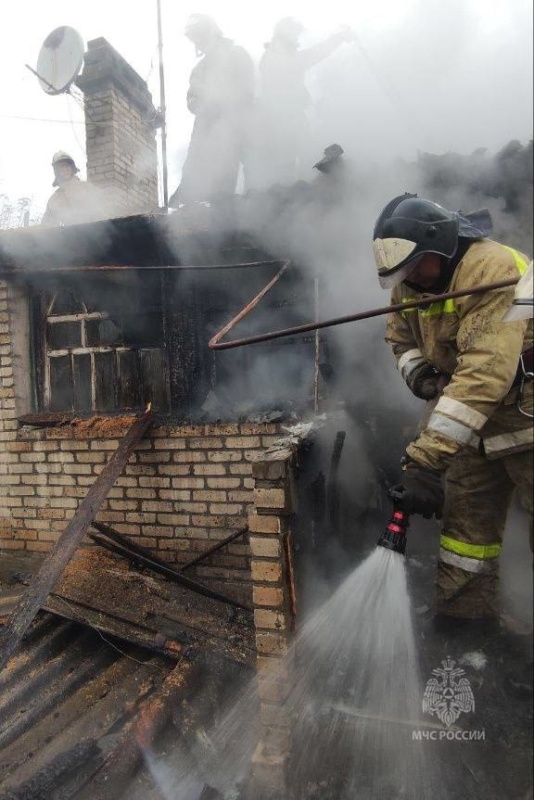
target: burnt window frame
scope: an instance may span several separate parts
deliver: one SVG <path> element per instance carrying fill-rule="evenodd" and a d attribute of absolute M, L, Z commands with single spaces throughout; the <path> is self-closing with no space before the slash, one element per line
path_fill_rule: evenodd
<path fill-rule="evenodd" d="M 185 270 L 154 266 L 137 271 L 135 267 L 101 268 L 99 273 L 66 268 L 55 275 L 42 270 L 38 276 L 34 273 L 31 283 L 32 312 L 31 317 L 35 411 L 46 414 L 113 415 L 144 409 L 149 401 L 160 418 L 195 421 L 241 418 L 286 406 L 287 400 L 270 398 L 272 386 L 277 382 L 288 383 L 289 410 L 301 410 L 313 407 L 311 372 L 314 360 L 315 336 L 303 336 L 230 351 L 216 352 L 208 348 L 209 339 L 253 297 L 273 276 L 272 260 L 258 269 L 234 272 L 189 268 Z M 127 404 L 119 398 L 105 409 L 93 401 L 86 411 L 73 404 L 52 410 L 50 399 L 50 377 L 47 373 L 47 313 L 53 291 L 59 288 L 75 287 L 79 298 L 83 298 L 83 286 L 92 287 L 92 302 L 86 305 L 87 311 L 61 315 L 67 323 L 81 318 L 106 319 L 104 307 L 95 308 L 95 286 L 99 281 L 111 285 L 120 274 L 126 280 L 157 283 L 160 301 L 157 309 L 149 304 L 142 311 L 148 315 L 156 313 L 161 320 L 161 346 L 157 348 L 138 348 L 148 353 L 158 351 L 164 354 L 162 376 L 155 365 L 149 365 L 149 373 L 158 375 L 152 383 L 144 383 L 136 402 Z M 313 301 L 314 281 L 295 268 L 269 295 L 251 317 L 239 324 L 244 335 L 272 326 L 274 319 L 280 320 L 280 325 L 307 321 Z M 62 357 L 77 348 L 79 356 L 114 352 L 129 353 L 134 347 L 118 345 L 113 347 L 57 348 L 52 357 Z M 255 403 L 262 400 L 256 378 L 259 361 L 266 363 L 269 371 L 269 382 L 262 407 Z M 295 369 L 289 374 L 280 367 L 290 350 L 298 361 L 298 368 L 308 372 L 301 381 L 296 380 Z M 220 401 L 215 409 L 205 406 L 213 390 Z M 302 397 L 302 385 L 309 388 L 309 398 Z M 227 380 L 232 380 L 232 391 L 226 394 Z M 245 261 L 240 253 L 232 262 Z"/>
<path fill-rule="evenodd" d="M 169 375 L 165 339 L 163 333 L 163 309 L 160 313 L 162 329 L 161 341 L 158 346 L 119 343 L 115 344 L 88 344 L 87 322 L 111 320 L 112 316 L 107 310 L 91 310 L 82 298 L 83 288 L 68 286 L 51 286 L 44 283 L 31 287 L 31 329 L 30 333 L 34 384 L 34 404 L 37 411 L 42 412 L 88 415 L 113 415 L 127 410 L 136 411 L 143 409 L 150 402 L 164 412 L 170 411 Z M 53 365 L 56 359 L 69 359 L 68 368 L 69 382 L 65 384 L 64 397 L 69 398 L 66 402 L 57 402 L 58 394 L 54 399 L 53 382 Z M 75 344 L 59 346 L 50 342 L 50 326 L 79 324 L 80 333 Z M 58 294 L 63 291 L 75 293 L 79 300 L 80 310 L 53 314 Z M 83 393 L 77 393 L 76 374 L 83 358 L 89 359 L 90 389 L 90 402 L 85 387 L 85 402 L 79 399 Z M 124 366 L 129 355 L 134 361 L 133 373 L 136 379 L 129 379 L 131 391 L 127 392 Z M 108 363 L 108 379 L 107 394 L 103 387 L 106 380 L 105 360 L 111 356 L 114 363 Z M 160 381 L 153 380 L 156 371 L 160 371 Z M 144 380 L 152 371 L 152 379 Z"/>

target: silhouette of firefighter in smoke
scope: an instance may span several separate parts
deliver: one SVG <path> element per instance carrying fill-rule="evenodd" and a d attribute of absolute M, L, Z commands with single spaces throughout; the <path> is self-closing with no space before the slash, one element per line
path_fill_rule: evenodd
<path fill-rule="evenodd" d="M 102 194 L 97 187 L 85 181 L 80 180 L 77 175 L 79 171 L 73 158 L 67 152 L 59 151 L 54 154 L 52 161 L 52 166 L 54 173 L 54 180 L 53 185 L 56 189 L 49 199 L 41 221 L 42 225 L 51 226 L 66 225 L 92 221 L 105 218 L 110 210 Z"/>
<path fill-rule="evenodd" d="M 299 40 L 304 28 L 301 23 L 289 16 L 278 21 L 274 28 L 271 41 L 265 45 L 265 51 L 259 64 L 260 88 L 251 151 L 250 168 L 247 172 L 247 178 L 251 188 L 264 188 L 275 183 L 290 184 L 298 177 L 299 158 L 307 167 L 311 156 L 308 142 L 310 137 L 308 113 L 312 100 L 305 84 L 306 72 L 332 54 L 342 43 L 354 41 L 354 33 L 347 28 L 335 33 L 325 40 L 308 48 L 300 49 Z"/>
<path fill-rule="evenodd" d="M 184 202 L 212 200 L 221 195 L 234 193 L 240 164 L 243 160 L 245 129 L 250 116 L 254 92 L 254 69 L 252 60 L 246 51 L 224 36 L 214 20 L 207 16 L 198 14 L 191 16 L 186 26 L 185 35 L 191 40 L 202 57 L 191 73 L 187 101 L 188 109 L 196 116 L 180 185 L 169 201 L 172 208 Z"/>

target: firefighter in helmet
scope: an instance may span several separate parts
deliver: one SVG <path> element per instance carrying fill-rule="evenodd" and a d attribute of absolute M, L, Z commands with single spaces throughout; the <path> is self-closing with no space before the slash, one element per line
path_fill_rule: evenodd
<path fill-rule="evenodd" d="M 435 404 L 418 437 L 409 445 L 402 480 L 390 492 L 395 502 L 407 513 L 443 516 L 437 579 L 437 614 L 470 619 L 497 618 L 498 563 L 508 508 L 515 489 L 524 508 L 533 515 L 533 413 L 532 320 L 505 321 L 514 296 L 514 288 L 434 302 L 431 296 L 521 276 L 527 272 L 529 259 L 522 253 L 488 238 L 492 231 L 491 217 L 486 210 L 467 215 L 450 211 L 433 202 L 408 194 L 394 198 L 383 210 L 375 224 L 373 249 L 382 288 L 392 288 L 392 304 L 428 297 L 428 306 L 389 315 L 387 333 L 401 376 L 417 397 Z"/>
<path fill-rule="evenodd" d="M 95 220 L 104 218 L 107 214 L 106 203 L 103 203 L 101 194 L 97 188 L 86 182 L 79 179 L 77 174 L 79 171 L 73 158 L 67 152 L 57 151 L 52 158 L 52 166 L 54 174 L 54 181 L 52 185 L 57 188 L 48 201 L 41 223 L 47 226 L 66 225 Z"/>
<path fill-rule="evenodd" d="M 353 43 L 356 35 L 346 27 L 337 31 L 324 40 L 305 48 L 300 48 L 300 39 L 306 28 L 294 17 L 284 17 L 275 24 L 271 39 L 265 46 L 265 51 L 259 63 L 259 95 L 257 103 L 251 159 L 248 172 L 248 184 L 255 189 L 262 189 L 278 183 L 282 185 L 291 185 L 308 166 L 308 161 L 314 148 L 309 116 L 312 105 L 312 98 L 306 86 L 306 75 L 313 68 L 329 57 L 344 43 Z"/>
<path fill-rule="evenodd" d="M 185 30 L 186 37 L 194 44 L 199 61 L 191 72 L 187 100 L 187 108 L 195 117 L 186 159 L 183 165 L 181 183 L 170 199 L 170 206 L 176 208 L 182 203 L 211 200 L 235 193 L 240 163 L 244 161 L 246 135 L 254 94 L 254 68 L 252 60 L 244 49 L 225 37 L 215 21 L 207 15 L 195 14 L 188 19 Z"/>

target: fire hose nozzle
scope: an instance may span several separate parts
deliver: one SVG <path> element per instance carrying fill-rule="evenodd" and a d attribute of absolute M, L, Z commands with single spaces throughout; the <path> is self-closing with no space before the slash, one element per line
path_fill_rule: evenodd
<path fill-rule="evenodd" d="M 387 525 L 385 530 L 381 535 L 378 541 L 377 545 L 394 551 L 404 556 L 406 548 L 406 535 L 409 524 L 409 515 L 397 508 L 394 508 L 392 515 Z"/>

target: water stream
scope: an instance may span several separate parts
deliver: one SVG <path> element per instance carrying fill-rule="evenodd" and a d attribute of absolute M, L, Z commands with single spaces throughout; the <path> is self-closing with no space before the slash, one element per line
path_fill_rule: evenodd
<path fill-rule="evenodd" d="M 286 697 L 283 710 L 291 718 L 293 735 L 290 762 L 290 795 L 279 800 L 402 800 L 441 799 L 439 783 L 431 761 L 425 758 L 423 743 L 412 738 L 412 729 L 420 727 L 422 688 L 419 680 L 410 605 L 403 556 L 378 546 L 301 628 L 287 657 L 268 676 L 273 689 L 282 687 Z M 257 725 L 258 688 L 254 680 L 212 730 L 197 732 L 194 743 L 180 744 L 166 763 L 156 764 L 152 758 L 150 768 L 155 779 L 160 774 L 162 794 L 170 800 L 199 800 L 204 784 L 216 788 L 226 800 L 260 800 L 237 789 L 246 775 L 260 734 Z"/>
<path fill-rule="evenodd" d="M 292 754 L 293 791 L 295 800 L 315 798 L 338 800 L 436 797 L 432 771 L 426 763 L 421 743 L 412 739 L 412 730 L 420 725 L 422 691 L 419 678 L 409 596 L 406 581 L 404 557 L 379 546 L 343 583 L 326 604 L 310 617 L 300 633 L 295 646 L 294 680 L 288 701 L 293 719 L 294 743 Z"/>

